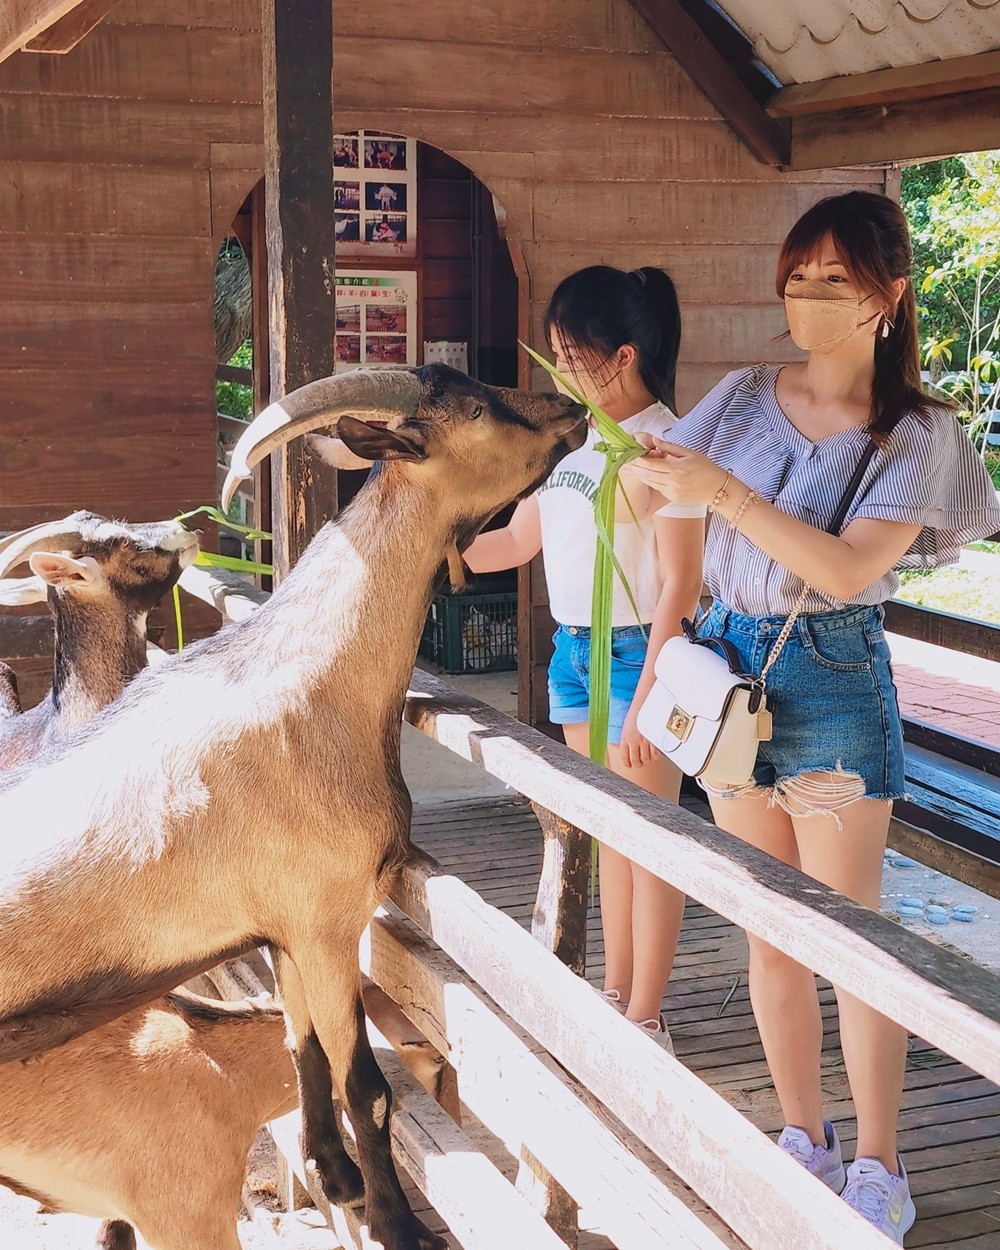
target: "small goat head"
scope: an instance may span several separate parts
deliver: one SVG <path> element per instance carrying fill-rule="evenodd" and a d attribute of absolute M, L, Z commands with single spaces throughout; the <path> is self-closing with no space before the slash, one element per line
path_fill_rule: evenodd
<path fill-rule="evenodd" d="M 57 596 L 69 593 L 84 602 L 113 598 L 129 615 L 144 616 L 172 586 L 183 569 L 193 562 L 198 552 L 198 538 L 175 521 L 128 524 L 112 521 L 91 512 L 79 511 L 60 521 L 42 524 L 0 539 L 0 591 L 0 605 L 13 605 L 44 601 L 51 591 Z M 27 578 L 6 578 L 6 574 L 27 563 L 34 576 Z"/>

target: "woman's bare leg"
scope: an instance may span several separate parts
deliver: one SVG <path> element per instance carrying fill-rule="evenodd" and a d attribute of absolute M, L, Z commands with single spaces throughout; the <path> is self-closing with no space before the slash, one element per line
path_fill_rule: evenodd
<path fill-rule="evenodd" d="M 905 1067 L 907 1031 L 848 993 L 837 988 L 842 1048 L 858 1119 L 857 1156 L 876 1158 L 893 1174 L 897 1169 L 896 1135 Z M 883 857 L 892 804 L 877 800 L 862 799 L 836 810 L 836 816 L 819 814 L 793 818 L 803 871 L 873 910 L 879 911 Z"/>
<path fill-rule="evenodd" d="M 628 1004 L 627 1016 L 637 1022 L 658 1017 L 675 956 L 684 905 L 684 894 L 613 849 L 602 845 L 599 852 L 600 891 L 605 954 L 605 989 L 618 991 L 622 1002 Z M 661 798 L 677 802 L 681 778 L 676 768 L 662 757 L 636 768 L 626 768 L 617 747 L 609 746 L 607 766 L 614 772 Z M 581 755 L 589 755 L 589 727 L 585 724 L 563 726 L 567 744 Z"/>
<path fill-rule="evenodd" d="M 822 1022 L 814 973 L 758 937 L 748 934 L 750 957 L 749 983 L 751 1000 L 767 1061 L 786 1123 L 805 1130 L 816 1145 L 825 1143 L 820 1084 L 820 1056 L 822 1044 Z M 756 791 L 742 797 L 710 799 L 716 825 L 789 865 L 800 866 L 792 818 L 778 806 L 769 806 L 770 791 Z"/>

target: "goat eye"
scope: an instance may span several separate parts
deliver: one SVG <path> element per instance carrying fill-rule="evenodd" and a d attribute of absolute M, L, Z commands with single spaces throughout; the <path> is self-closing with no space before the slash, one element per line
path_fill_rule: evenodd
<path fill-rule="evenodd" d="M 469 414 L 469 419 L 472 420 L 478 419 L 482 414 L 484 410 L 482 404 L 476 404 L 471 410 Z"/>

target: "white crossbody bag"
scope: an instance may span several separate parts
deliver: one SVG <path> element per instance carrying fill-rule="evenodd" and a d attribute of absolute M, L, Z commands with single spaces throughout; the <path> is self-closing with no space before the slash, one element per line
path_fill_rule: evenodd
<path fill-rule="evenodd" d="M 716 788 L 736 788 L 747 784 L 753 776 L 759 745 L 772 737 L 772 719 L 766 700 L 766 676 L 779 657 L 811 588 L 806 583 L 798 601 L 784 625 L 759 676 L 744 673 L 737 649 L 726 640 L 712 637 L 698 638 L 692 622 L 682 621 L 683 635 L 666 640 L 655 662 L 655 682 L 639 710 L 637 721 L 639 732 L 686 775 L 700 778 Z M 869 442 L 826 532 L 838 534 L 876 448 Z"/>

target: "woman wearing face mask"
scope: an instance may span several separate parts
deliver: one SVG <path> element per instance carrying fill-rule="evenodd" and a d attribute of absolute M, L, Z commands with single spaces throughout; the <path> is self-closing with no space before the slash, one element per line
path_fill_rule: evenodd
<path fill-rule="evenodd" d="M 629 432 L 664 436 L 674 422 L 674 382 L 682 324 L 673 282 L 663 270 L 647 267 L 630 272 L 594 265 L 568 276 L 555 290 L 546 313 L 545 332 L 560 371 Z M 559 624 L 549 674 L 550 718 L 562 726 L 568 747 L 588 755 L 590 690 L 590 628 L 597 535 L 593 505 L 604 462 L 592 432 L 584 447 L 564 458 L 537 492 L 519 504 L 508 527 L 480 535 L 463 555 L 475 573 L 516 567 L 543 553 L 551 611 Z M 636 523 L 626 505 L 615 526 L 615 549 L 636 598 L 641 627 L 620 583 L 614 585 L 608 767 L 658 796 L 677 800 L 681 775 L 637 732 L 637 710 L 654 681 L 653 662 L 663 641 L 680 631 L 680 620 L 695 609 L 701 589 L 701 556 L 705 509 L 702 505 L 666 507 L 663 516 Z M 675 952 L 684 903 L 681 893 L 609 847 L 600 846 L 599 875 L 605 954 L 604 998 L 667 1049 L 673 1048 L 661 1006 Z"/>
<path fill-rule="evenodd" d="M 1000 511 L 990 479 L 950 410 L 922 394 L 909 237 L 900 207 L 881 195 L 853 192 L 818 203 L 796 223 L 782 246 L 776 279 L 793 339 L 809 356 L 802 364 L 751 367 L 731 374 L 634 467 L 635 476 L 668 501 L 707 504 L 712 512 L 705 551 L 706 579 L 715 602 L 697 622 L 699 635 L 726 638 L 738 649 L 746 672 L 760 673 L 791 613 L 801 612 L 767 679 L 774 738 L 761 744 L 754 781 L 738 791 L 708 792 L 719 826 L 877 911 L 883 855 L 893 799 L 904 795 L 903 742 L 880 606 L 898 588 L 895 567 L 931 567 L 956 560 L 961 544 L 1000 530 Z M 906 1031 L 851 996 L 838 990 L 842 1044 L 858 1121 L 856 1158 L 845 1174 L 837 1133 L 823 1115 L 820 1082 L 821 1019 L 813 972 L 750 935 L 751 1000 L 786 1124 L 778 1144 L 899 1245 L 916 1215 L 895 1141 L 906 1049 Z M 838 534 L 825 532 L 870 444 L 875 445 Z"/>

